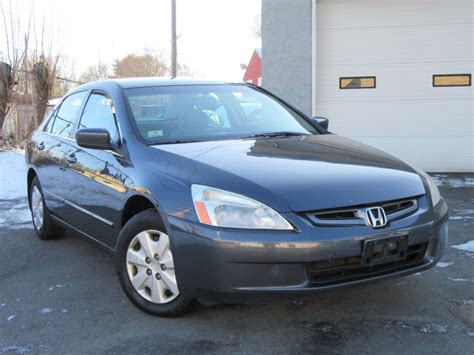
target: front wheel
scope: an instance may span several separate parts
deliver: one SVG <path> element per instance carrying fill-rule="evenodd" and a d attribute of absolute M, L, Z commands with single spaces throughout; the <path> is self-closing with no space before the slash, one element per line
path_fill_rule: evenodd
<path fill-rule="evenodd" d="M 160 222 L 160 218 L 156 210 L 150 209 L 136 215 L 129 220 L 120 233 L 116 248 L 115 261 L 117 274 L 122 287 L 129 299 L 138 307 L 148 313 L 160 316 L 169 317 L 178 316 L 186 312 L 195 304 L 194 300 L 185 297 L 180 294 L 175 271 L 173 254 L 169 236 L 165 232 Z"/>
<path fill-rule="evenodd" d="M 33 225 L 36 233 L 39 238 L 43 240 L 47 240 L 59 238 L 64 234 L 64 230 L 53 222 L 50 217 L 49 212 L 46 206 L 41 186 L 37 177 L 35 177 L 32 182 L 30 187 L 29 194 L 30 210 L 31 210 Z"/>

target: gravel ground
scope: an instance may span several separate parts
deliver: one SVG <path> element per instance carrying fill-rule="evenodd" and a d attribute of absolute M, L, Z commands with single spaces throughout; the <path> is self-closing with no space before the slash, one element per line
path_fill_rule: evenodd
<path fill-rule="evenodd" d="M 210 353 L 219 352 L 274 353 L 307 352 L 330 353 L 369 353 L 474 354 L 474 213 L 474 174 L 452 175 L 435 175 L 438 184 L 450 207 L 450 245 L 458 248 L 450 247 L 438 267 L 420 274 L 373 284 L 323 293 L 300 300 L 250 306 L 242 305 L 223 305 L 201 306 L 188 316 L 176 319 L 163 319 L 146 315 L 131 305 L 122 292 L 115 275 L 112 258 L 81 239 L 68 235 L 57 241 L 43 242 L 36 238 L 30 224 L 24 217 L 25 199 L 21 197 L 0 200 L 0 353 L 95 353 L 99 352 L 122 353 Z"/>

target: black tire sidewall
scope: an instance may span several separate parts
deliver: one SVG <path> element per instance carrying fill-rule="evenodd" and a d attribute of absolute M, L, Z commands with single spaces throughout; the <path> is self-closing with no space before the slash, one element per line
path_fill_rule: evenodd
<path fill-rule="evenodd" d="M 187 311 L 195 301 L 185 297 L 180 294 L 177 298 L 170 302 L 165 304 L 157 304 L 149 301 L 142 297 L 133 287 L 128 276 L 126 261 L 126 254 L 130 243 L 137 234 L 146 230 L 157 230 L 166 233 L 165 229 L 160 221 L 160 218 L 156 210 L 152 209 L 140 213 L 131 218 L 121 230 L 116 246 L 115 253 L 115 263 L 117 275 L 123 290 L 127 296 L 137 307 L 150 314 L 168 317 L 175 317 L 180 315 Z M 170 241 L 170 247 L 173 253 L 173 244 L 172 239 L 169 235 Z M 179 279 L 178 282 L 179 289 Z"/>

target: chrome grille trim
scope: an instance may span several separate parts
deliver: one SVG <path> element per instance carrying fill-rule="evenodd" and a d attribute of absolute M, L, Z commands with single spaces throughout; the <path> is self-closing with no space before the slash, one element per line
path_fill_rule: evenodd
<path fill-rule="evenodd" d="M 408 216 L 414 213 L 418 210 L 418 202 L 416 198 L 410 198 L 412 199 L 407 199 L 390 202 L 382 202 L 378 204 L 372 204 L 362 207 L 346 208 L 324 211 L 310 212 L 305 214 L 306 216 L 313 224 L 323 226 L 343 226 L 366 225 L 366 211 L 372 207 L 379 206 L 384 208 L 388 221 L 391 222 Z"/>

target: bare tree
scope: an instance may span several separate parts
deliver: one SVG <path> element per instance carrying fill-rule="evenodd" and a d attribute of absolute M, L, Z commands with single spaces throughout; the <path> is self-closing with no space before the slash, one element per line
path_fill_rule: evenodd
<path fill-rule="evenodd" d="M 7 63 L 1 62 L 0 65 L 0 131 L 3 125 L 4 119 L 8 111 L 10 99 L 12 82 L 11 70 L 11 66 Z"/>
<path fill-rule="evenodd" d="M 2 128 L 4 120 L 11 109 L 14 100 L 19 91 L 27 91 L 28 87 L 27 80 L 27 73 L 24 67 L 27 60 L 28 47 L 31 25 L 31 16 L 25 21 L 18 15 L 20 11 L 17 4 L 16 8 L 11 1 L 0 2 L 0 14 L 3 24 L 1 40 L 4 44 L 1 49 L 2 53 L 0 60 L 4 64 L 0 73 L 1 90 L 0 101 L 0 129 Z"/>
<path fill-rule="evenodd" d="M 183 77 L 191 77 L 195 75 L 194 71 L 188 64 L 184 63 L 182 64 L 178 64 L 178 76 Z"/>
<path fill-rule="evenodd" d="M 33 16 L 33 32 L 34 36 L 33 49 L 30 53 L 26 53 L 31 57 L 29 70 L 32 74 L 34 94 L 35 120 L 33 124 L 33 128 L 42 122 L 45 114 L 48 101 L 52 94 L 53 87 L 58 73 L 58 65 L 60 58 L 59 50 L 56 48 L 57 40 L 51 36 L 61 31 L 53 31 L 52 24 L 44 14 L 41 18 L 37 16 Z M 36 22 L 41 19 L 40 23 Z"/>
<path fill-rule="evenodd" d="M 61 32 L 52 28 L 52 17 L 42 16 L 37 16 L 33 0 L 17 2 L 10 0 L 1 0 L 0 5 L 0 26 L 2 30 L 0 34 L 0 62 L 5 62 L 2 67 L 0 80 L 2 91 L 0 98 L 0 127 L 9 138 L 12 134 L 16 140 L 20 140 L 24 138 L 43 120 L 48 101 L 52 94 L 59 68 L 60 51 L 57 47 L 58 39 L 53 37 Z M 7 126 L 3 123 L 8 118 Z"/>
<path fill-rule="evenodd" d="M 256 15 L 255 15 L 252 22 L 251 29 L 253 36 L 258 39 L 261 39 L 261 16 L 262 15 L 258 14 Z"/>
<path fill-rule="evenodd" d="M 58 62 L 57 71 L 57 76 L 52 89 L 51 97 L 61 97 L 65 95 L 72 87 L 82 83 L 76 79 L 75 64 L 76 64 L 73 58 L 65 55 L 61 55 Z"/>
<path fill-rule="evenodd" d="M 56 79 L 57 67 L 59 55 L 54 56 L 41 56 L 34 64 L 32 69 L 35 97 L 34 103 L 35 107 L 36 121 L 33 126 L 40 124 L 44 118 L 48 101 L 52 93 L 53 86 Z"/>

